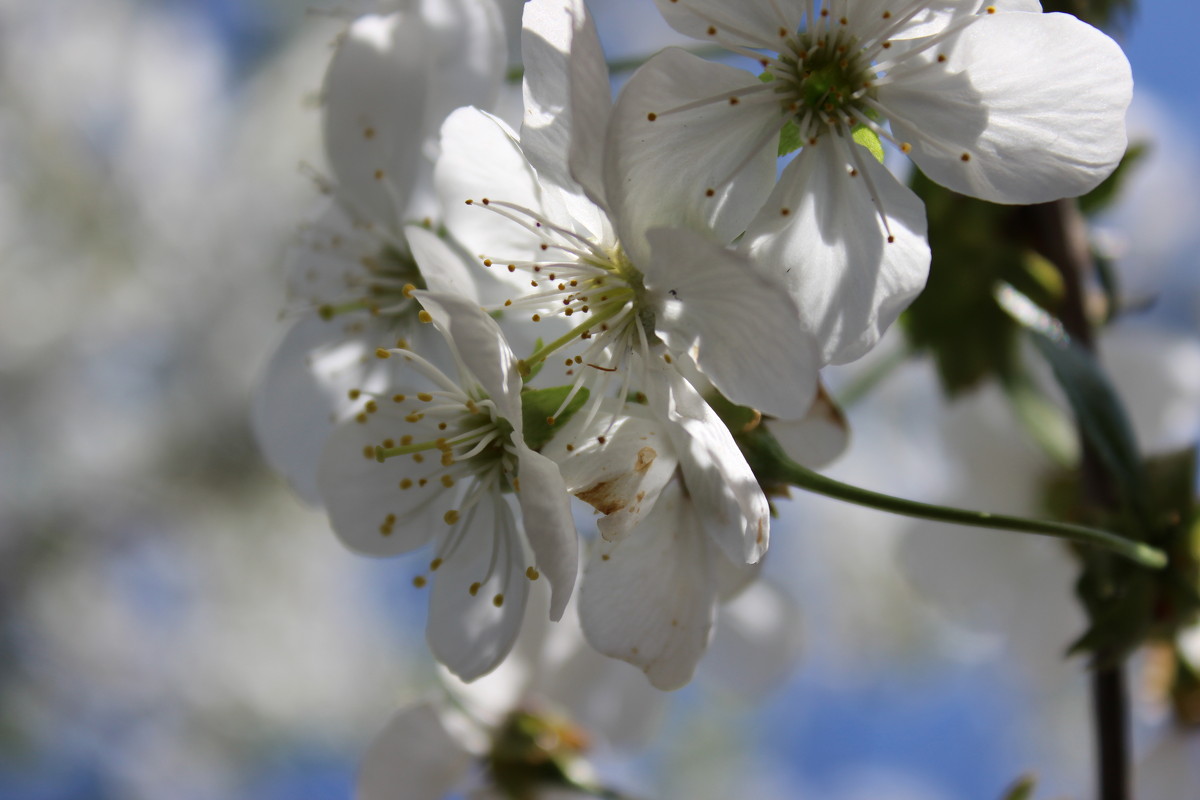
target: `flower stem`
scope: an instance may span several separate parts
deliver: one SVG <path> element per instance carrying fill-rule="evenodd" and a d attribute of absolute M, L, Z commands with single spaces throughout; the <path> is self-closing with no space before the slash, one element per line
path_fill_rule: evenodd
<path fill-rule="evenodd" d="M 923 503 L 876 492 L 840 482 L 810 470 L 790 460 L 770 435 L 757 429 L 742 437 L 749 461 L 763 483 L 785 483 L 819 494 L 898 515 L 981 528 L 1043 535 L 1105 548 L 1146 567 L 1160 568 L 1166 564 L 1166 556 L 1157 549 L 1103 530 L 1073 524 L 1025 518 Z"/>

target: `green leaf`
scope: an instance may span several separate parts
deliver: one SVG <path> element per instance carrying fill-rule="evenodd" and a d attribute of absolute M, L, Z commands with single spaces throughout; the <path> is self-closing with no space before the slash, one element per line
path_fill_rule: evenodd
<path fill-rule="evenodd" d="M 1114 171 L 1098 185 L 1089 192 L 1078 199 L 1080 209 L 1086 214 L 1093 214 L 1110 206 L 1115 202 L 1128 177 L 1133 173 L 1132 168 L 1142 160 L 1151 150 L 1144 141 L 1130 144 Z"/>
<path fill-rule="evenodd" d="M 571 391 L 571 385 L 539 389 L 525 389 L 522 393 L 522 406 L 525 442 L 531 449 L 538 450 L 549 442 L 558 429 L 570 419 L 587 400 L 589 392 L 586 388 L 580 388 L 564 409 L 555 416 Z"/>
<path fill-rule="evenodd" d="M 788 121 L 781 130 L 778 151 L 778 156 L 785 156 L 799 149 L 803 144 L 797 124 L 792 121 Z"/>
<path fill-rule="evenodd" d="M 1082 544 L 1099 547 L 1144 566 L 1160 570 L 1166 563 L 1166 556 L 1160 551 L 1147 545 L 1104 530 L 1073 524 L 1031 519 L 929 504 L 891 496 L 836 481 L 797 464 L 786 455 L 778 443 L 763 427 L 759 426 L 736 437 L 760 484 L 770 494 L 777 493 L 782 486 L 791 485 L 819 494 L 898 515 L 981 528 L 1051 536 Z"/>
<path fill-rule="evenodd" d="M 943 391 L 951 397 L 974 388 L 989 378 L 1005 379 L 1015 374 L 1018 361 L 1016 343 L 1018 327 L 997 305 L 993 292 L 997 281 L 1005 281 L 1023 289 L 1027 287 L 1023 245 L 1011 232 L 1017 229 L 1014 208 L 992 204 L 953 193 L 916 171 L 911 182 L 913 190 L 926 204 L 932 260 L 927 285 L 902 317 L 903 327 L 914 350 L 927 352 L 934 357 Z"/>
<path fill-rule="evenodd" d="M 852 135 L 855 142 L 864 147 L 876 158 L 878 162 L 883 163 L 885 156 L 884 151 L 879 136 L 872 130 L 863 126 L 855 128 Z"/>
<path fill-rule="evenodd" d="M 1146 507 L 1144 494 L 1145 490 L 1140 457 L 1133 430 L 1117 394 L 1094 356 L 1076 344 L 1065 339 L 1056 340 L 1040 332 L 1031 332 L 1033 343 L 1049 364 L 1071 407 L 1083 436 L 1092 447 L 1114 480 L 1124 506 L 1141 518 Z"/>
<path fill-rule="evenodd" d="M 1036 778 L 1032 775 L 1025 775 L 1018 779 L 1005 793 L 1002 797 L 1002 800 L 1031 800 L 1036 784 Z"/>
<path fill-rule="evenodd" d="M 529 369 L 527 373 L 523 375 L 523 381 L 526 383 L 533 380 L 541 370 L 545 363 L 544 359 L 536 362 Z M 534 352 L 539 352 L 544 346 L 544 342 L 540 336 L 535 340 Z"/>
<path fill-rule="evenodd" d="M 725 424 L 728 429 L 735 434 L 752 429 L 763 419 L 761 413 L 752 408 L 735 404 L 718 392 L 714 391 L 705 396 L 708 403 Z"/>
<path fill-rule="evenodd" d="M 1076 432 L 1069 418 L 1060 408 L 1036 388 L 1031 380 L 1024 376 L 1004 383 L 1004 388 L 1018 419 L 1045 454 L 1061 467 L 1069 468 L 1078 463 L 1080 453 Z"/>

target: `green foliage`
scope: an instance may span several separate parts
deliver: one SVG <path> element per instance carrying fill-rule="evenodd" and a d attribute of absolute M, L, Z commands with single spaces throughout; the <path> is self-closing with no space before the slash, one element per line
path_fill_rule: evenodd
<path fill-rule="evenodd" d="M 903 327 L 914 350 L 929 352 L 934 357 L 944 392 L 951 396 L 970 389 L 990 377 L 1010 378 L 1015 373 L 1017 325 L 999 308 L 992 294 L 997 283 L 1003 280 L 1024 290 L 1032 283 L 1025 266 L 1025 251 L 1015 236 L 1015 210 L 959 195 L 936 184 L 917 171 L 911 186 L 926 204 L 932 259 L 927 287 L 902 317 Z"/>
<path fill-rule="evenodd" d="M 803 144 L 797 124 L 792 121 L 788 121 L 781 130 L 778 151 L 778 157 L 785 156 L 800 149 Z"/>
<path fill-rule="evenodd" d="M 1117 27 L 1130 15 L 1134 8 L 1134 0 L 1043 0 L 1042 5 L 1045 12 L 1063 12 L 1072 14 L 1098 27 Z"/>
<path fill-rule="evenodd" d="M 1146 460 L 1139 467 L 1144 477 L 1143 512 L 1135 516 L 1129 509 L 1099 511 L 1079 506 L 1082 487 L 1078 478 L 1063 479 L 1056 490 L 1060 514 L 1122 529 L 1168 554 L 1167 568 L 1152 572 L 1119 561 L 1095 550 L 1081 553 L 1084 569 L 1075 589 L 1090 617 L 1089 629 L 1072 645 L 1072 652 L 1090 652 L 1098 665 L 1114 664 L 1148 641 L 1157 640 L 1173 643 L 1179 630 L 1195 622 L 1200 609 L 1198 537 L 1194 491 L 1196 476 L 1196 449 L 1190 449 Z"/>
<path fill-rule="evenodd" d="M 524 383 L 532 381 L 544 367 L 545 363 L 544 359 L 536 362 L 527 369 L 529 370 L 522 375 Z M 539 352 L 544 348 L 544 343 L 541 337 L 536 338 L 533 352 Z"/>
<path fill-rule="evenodd" d="M 859 126 L 854 129 L 852 136 L 856 143 L 866 148 L 879 163 L 883 163 L 885 156 L 881 141 L 878 135 L 870 129 L 863 126 Z"/>
<path fill-rule="evenodd" d="M 1036 778 L 1031 775 L 1026 775 L 1018 779 L 1002 796 L 1002 800 L 1031 800 L 1036 786 Z"/>
<path fill-rule="evenodd" d="M 1118 397 L 1102 368 L 1093 355 L 1076 344 L 1065 340 L 1056 341 L 1040 333 L 1031 333 L 1034 344 L 1050 365 L 1058 384 L 1065 394 L 1084 439 L 1097 455 L 1114 483 L 1123 506 L 1137 516 L 1142 516 L 1146 507 L 1145 483 L 1141 470 L 1139 451 L 1130 422 Z"/>
<path fill-rule="evenodd" d="M 1079 208 L 1086 214 L 1092 214 L 1111 206 L 1116 200 L 1135 166 L 1149 153 L 1149 146 L 1145 143 L 1130 144 L 1114 172 L 1088 193 L 1078 198 Z"/>
<path fill-rule="evenodd" d="M 522 392 L 522 406 L 525 443 L 532 449 L 538 450 L 549 442 L 558 429 L 570 419 L 586 401 L 589 393 L 586 388 L 581 388 L 557 417 L 554 416 L 571 391 L 570 385 L 540 389 L 527 389 Z"/>

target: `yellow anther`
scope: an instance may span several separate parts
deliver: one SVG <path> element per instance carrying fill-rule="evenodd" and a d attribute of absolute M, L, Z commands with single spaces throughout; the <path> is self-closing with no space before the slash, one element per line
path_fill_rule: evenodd
<path fill-rule="evenodd" d="M 375 400 L 371 400 L 366 403 L 364 408 L 367 413 L 374 413 L 378 411 L 378 406 Z"/>
<path fill-rule="evenodd" d="M 414 423 L 418 422 L 424 418 L 424 414 L 417 412 L 413 412 L 407 415 L 406 415 L 405 419 L 407 422 Z"/>
<path fill-rule="evenodd" d="M 418 400 L 425 402 L 430 402 L 433 398 L 432 394 L 423 392 L 417 395 Z"/>
<path fill-rule="evenodd" d="M 537 580 L 540 574 L 533 566 L 529 566 L 525 573 L 527 578 L 532 581 Z"/>
<path fill-rule="evenodd" d="M 420 453 L 414 453 L 412 456 L 412 460 L 416 463 L 423 463 L 425 457 Z M 425 479 L 421 479 L 421 486 L 425 485 Z"/>
<path fill-rule="evenodd" d="M 358 399 L 361 395 L 361 392 L 358 388 L 348 390 L 348 398 L 353 401 Z"/>
<path fill-rule="evenodd" d="M 377 348 L 375 352 L 376 357 L 381 359 L 385 359 L 390 358 L 391 353 L 387 350 L 383 348 Z"/>
<path fill-rule="evenodd" d="M 398 403 L 403 403 L 408 398 L 403 394 L 395 394 L 392 398 L 393 402 Z"/>
<path fill-rule="evenodd" d="M 493 601 L 493 605 L 497 607 L 501 607 L 504 602 L 504 595 L 499 593 L 494 596 Z"/>
<path fill-rule="evenodd" d="M 402 288 L 402 293 L 405 298 L 412 298 L 412 292 L 415 291 L 417 287 L 411 283 L 407 283 Z"/>
<path fill-rule="evenodd" d="M 481 583 L 475 582 L 470 585 L 469 590 L 469 594 L 472 596 L 476 596 L 481 587 Z"/>
<path fill-rule="evenodd" d="M 425 587 L 427 583 L 427 579 L 423 576 L 418 576 L 414 577 L 413 582 L 413 586 L 417 588 L 421 588 Z"/>
<path fill-rule="evenodd" d="M 355 417 L 356 422 L 360 424 L 365 424 L 368 420 L 368 415 L 364 412 L 359 412 Z"/>
<path fill-rule="evenodd" d="M 453 487 L 455 484 L 455 480 L 452 476 L 448 475 L 441 475 L 441 482 L 444 487 L 449 488 Z"/>
<path fill-rule="evenodd" d="M 901 148 L 902 152 L 907 153 L 911 152 L 912 148 L 911 144 L 907 142 L 901 143 Z"/>
<path fill-rule="evenodd" d="M 411 488 L 414 482 L 409 478 L 404 478 L 399 481 L 399 489 L 405 490 Z"/>
<path fill-rule="evenodd" d="M 432 323 L 432 316 L 426 310 L 422 309 L 418 315 L 418 319 L 423 323 Z"/>
<path fill-rule="evenodd" d="M 442 558 L 438 557 L 433 559 L 430 563 L 430 570 L 435 571 L 441 566 L 443 562 Z"/>
<path fill-rule="evenodd" d="M 451 525 L 456 524 L 460 517 L 458 510 L 450 509 L 444 514 L 443 518 L 446 524 Z"/>
<path fill-rule="evenodd" d="M 447 467 L 451 466 L 455 463 L 453 455 L 451 452 L 444 452 L 441 458 L 441 462 L 442 466 Z"/>

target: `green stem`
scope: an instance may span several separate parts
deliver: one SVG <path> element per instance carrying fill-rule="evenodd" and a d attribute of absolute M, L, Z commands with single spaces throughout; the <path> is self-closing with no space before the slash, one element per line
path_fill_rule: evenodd
<path fill-rule="evenodd" d="M 880 493 L 843 483 L 819 474 L 791 461 L 770 435 L 755 431 L 743 438 L 750 462 L 761 479 L 766 477 L 801 488 L 808 491 L 859 505 L 904 516 L 989 529 L 1044 535 L 1105 548 L 1146 567 L 1161 568 L 1167 563 L 1166 555 L 1155 548 L 1105 531 L 1084 526 L 968 510 L 917 502 Z"/>
<path fill-rule="evenodd" d="M 611 318 L 622 312 L 626 306 L 625 297 L 632 296 L 632 292 L 628 290 L 614 290 L 611 294 L 609 304 L 605 307 L 592 313 L 585 322 L 572 329 L 553 341 L 539 348 L 526 359 L 521 360 L 519 365 L 520 371 L 524 374 L 557 350 L 579 337 L 582 333 Z"/>

